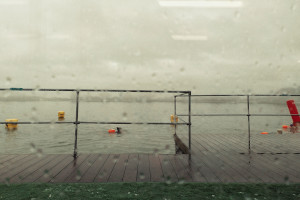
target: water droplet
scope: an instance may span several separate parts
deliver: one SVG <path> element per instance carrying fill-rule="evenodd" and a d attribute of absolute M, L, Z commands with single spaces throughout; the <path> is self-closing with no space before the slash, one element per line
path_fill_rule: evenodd
<path fill-rule="evenodd" d="M 139 178 L 143 180 L 144 178 L 145 180 L 145 176 L 144 173 L 140 173 Z"/>
<path fill-rule="evenodd" d="M 46 178 L 50 177 L 49 176 L 49 170 L 47 169 L 45 170 L 44 171 L 44 175 L 42 175 Z"/>
<path fill-rule="evenodd" d="M 5 183 L 8 187 L 10 184 L 10 178 L 5 178 Z"/>
<path fill-rule="evenodd" d="M 35 145 L 32 143 L 30 143 L 30 148 L 31 146 L 30 150 L 32 153 L 36 153 L 37 150 L 36 149 Z"/>
<path fill-rule="evenodd" d="M 37 152 L 36 153 L 39 158 L 43 156 L 43 154 L 42 149 L 37 149 Z"/>
<path fill-rule="evenodd" d="M 167 176 L 166 179 L 166 184 L 171 184 L 172 182 L 170 176 Z"/>
<path fill-rule="evenodd" d="M 114 155 L 113 159 L 114 157 L 113 161 L 114 163 L 118 162 L 119 158 L 118 155 Z"/>
<path fill-rule="evenodd" d="M 240 12 L 238 11 L 237 10 L 234 14 L 235 18 L 238 18 L 236 19 L 240 18 Z"/>
<path fill-rule="evenodd" d="M 99 177 L 99 178 L 103 178 L 106 174 L 106 170 L 102 171 L 104 172 L 100 172 Z"/>
<path fill-rule="evenodd" d="M 90 166 L 94 163 L 90 160 L 89 159 L 87 163 L 88 165 L 89 166 Z"/>
<path fill-rule="evenodd" d="M 81 174 L 80 170 L 77 170 L 77 174 L 75 178 L 77 179 L 75 180 L 80 180 L 81 178 Z"/>
<path fill-rule="evenodd" d="M 166 159 L 164 159 L 163 162 L 164 165 L 167 165 L 168 164 L 168 160 Z"/>
<path fill-rule="evenodd" d="M 6 77 L 6 85 L 9 85 L 10 84 L 12 80 L 11 77 Z"/>
<path fill-rule="evenodd" d="M 289 176 L 287 174 L 284 178 L 285 184 L 289 184 Z"/>

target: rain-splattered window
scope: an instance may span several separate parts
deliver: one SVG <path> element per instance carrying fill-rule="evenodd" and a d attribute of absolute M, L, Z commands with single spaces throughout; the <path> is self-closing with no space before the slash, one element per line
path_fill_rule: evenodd
<path fill-rule="evenodd" d="M 0 199 L 17 199 L 21 196 L 30 199 L 50 198 L 65 199 L 75 195 L 79 198 L 176 199 L 299 199 L 300 165 L 300 109 L 300 86 L 299 82 L 300 50 L 299 1 L 261 0 L 93 0 L 0 0 L 0 96 L 0 192 Z M 30 183 L 39 183 L 40 193 Z M 22 183 L 21 190 L 16 183 Z"/>

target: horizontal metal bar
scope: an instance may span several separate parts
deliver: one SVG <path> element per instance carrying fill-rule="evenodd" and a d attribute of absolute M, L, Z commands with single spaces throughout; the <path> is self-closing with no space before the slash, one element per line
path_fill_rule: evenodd
<path fill-rule="evenodd" d="M 76 122 L 70 122 L 60 121 L 56 121 L 54 122 L 0 122 L 0 124 L 73 124 Z"/>
<path fill-rule="evenodd" d="M 246 114 L 191 114 L 191 116 L 249 116 Z M 179 114 L 176 116 L 190 116 L 187 114 Z"/>
<path fill-rule="evenodd" d="M 176 95 L 175 96 L 175 97 L 179 97 L 184 96 L 189 94 L 185 93 L 184 94 Z"/>
<path fill-rule="evenodd" d="M 189 125 L 189 123 L 169 123 L 151 122 L 99 122 L 93 121 L 95 122 L 83 121 L 78 121 L 77 124 L 128 124 L 145 125 Z M 76 122 L 61 122 L 58 121 L 54 122 L 0 122 L 0 124 L 76 124 Z"/>
<path fill-rule="evenodd" d="M 55 92 L 62 91 L 78 91 L 75 89 L 41 89 L 25 88 L 0 88 L 0 91 L 57 91 Z"/>
<path fill-rule="evenodd" d="M 216 97 L 220 97 L 239 96 L 245 97 L 250 96 L 257 96 L 261 97 L 266 96 L 300 96 L 300 95 L 290 94 L 273 95 L 269 94 L 254 94 L 250 95 L 242 94 L 230 95 L 223 94 L 219 95 L 190 95 L 193 97 L 210 97 L 208 96 Z"/>
<path fill-rule="evenodd" d="M 78 123 L 85 124 L 124 124 L 124 125 L 128 124 L 143 125 L 189 125 L 189 123 L 168 123 L 152 122 L 86 122 L 82 121 Z"/>
<path fill-rule="evenodd" d="M 249 116 L 300 116 L 298 113 L 298 115 L 296 114 L 252 114 Z"/>
<path fill-rule="evenodd" d="M 191 91 L 177 91 L 161 90 L 92 90 L 86 89 L 82 89 L 78 91 L 89 92 L 121 92 L 138 93 L 185 93 L 187 94 Z"/>
<path fill-rule="evenodd" d="M 121 92 L 138 93 L 182 93 L 187 94 L 191 92 L 189 91 L 179 91 L 161 90 L 118 90 L 100 89 L 42 89 L 24 88 L 0 88 L 0 91 L 74 91 L 91 92 Z"/>
<path fill-rule="evenodd" d="M 300 116 L 299 114 L 248 114 L 250 115 L 246 114 L 192 114 L 191 116 Z M 179 114 L 176 116 L 189 116 L 188 114 Z"/>
<path fill-rule="evenodd" d="M 189 123 L 187 122 L 181 118 L 179 116 L 178 119 L 186 123 Z"/>

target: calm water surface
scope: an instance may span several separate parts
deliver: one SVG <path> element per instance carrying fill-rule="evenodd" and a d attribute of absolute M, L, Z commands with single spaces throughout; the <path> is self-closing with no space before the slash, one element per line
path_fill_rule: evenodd
<path fill-rule="evenodd" d="M 118 125 L 100 125 L 80 124 L 78 131 L 78 149 L 80 153 L 150 153 L 173 154 L 175 151 L 174 141 L 172 135 L 174 132 L 174 127 L 167 125 L 120 125 L 124 132 L 120 135 L 112 134 L 108 134 L 107 130 L 115 127 Z M 33 153 L 37 152 L 48 153 L 73 153 L 74 141 L 75 124 L 52 124 L 50 125 L 18 125 L 18 129 L 14 131 L 7 131 L 3 124 L 0 130 L 0 153 L 3 154 Z M 131 103 L 117 102 L 80 102 L 79 113 L 79 121 L 102 121 L 143 122 L 169 122 L 170 114 L 173 113 L 174 106 L 173 102 L 135 102 Z M 57 111 L 62 110 L 66 111 L 66 116 L 65 121 L 75 121 L 75 102 L 65 101 L 2 101 L 0 104 L 2 109 L 0 113 L 1 121 L 10 118 L 17 118 L 21 121 L 57 121 Z M 221 134 L 238 133 L 244 135 L 247 140 L 247 117 L 192 117 L 192 134 L 201 134 L 201 132 L 217 134 Z M 247 113 L 247 104 L 243 103 L 192 103 L 192 112 L 195 114 L 201 114 L 230 113 L 234 114 Z M 258 134 L 263 131 L 274 133 L 284 124 L 288 124 L 292 121 L 290 117 L 251 117 L 251 134 Z M 269 114 L 289 114 L 284 99 L 282 103 L 270 104 L 251 104 L 250 113 Z M 179 114 L 186 114 L 188 107 L 186 102 L 179 102 L 177 108 Z M 181 126 L 177 129 L 178 134 L 187 134 L 187 126 Z M 182 119 L 187 121 L 187 117 L 182 117 Z"/>

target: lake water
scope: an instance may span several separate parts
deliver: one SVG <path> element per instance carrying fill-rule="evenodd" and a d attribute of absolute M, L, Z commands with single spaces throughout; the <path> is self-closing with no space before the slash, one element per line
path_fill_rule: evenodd
<path fill-rule="evenodd" d="M 174 140 L 173 139 L 174 127 L 167 125 L 108 125 L 80 124 L 78 131 L 78 149 L 79 153 L 149 153 L 172 154 L 175 152 Z M 33 152 L 50 153 L 73 153 L 74 141 L 75 124 L 27 125 L 23 125 L 19 124 L 17 130 L 13 131 L 6 130 L 4 124 L 0 129 L 0 154 L 6 154 L 35 153 Z M 133 122 L 170 122 L 170 114 L 173 114 L 174 105 L 172 101 L 168 102 L 148 102 L 144 101 L 124 102 L 90 102 L 81 100 L 79 106 L 79 121 L 110 121 Z M 66 113 L 65 121 L 75 121 L 75 109 L 76 105 L 75 101 L 56 100 L 38 101 L 33 100 L 29 101 L 11 101 L 0 101 L 1 110 L 0 115 L 1 121 L 10 118 L 17 118 L 21 121 L 57 121 L 57 111 L 62 110 Z M 192 134 L 210 133 L 215 134 L 223 134 L 236 133 L 244 135 L 247 140 L 247 117 L 192 117 Z M 247 114 L 247 104 L 243 102 L 206 103 L 192 102 L 192 114 L 214 114 L 218 113 L 227 114 Z M 274 134 L 282 125 L 291 123 L 291 117 L 287 116 L 285 117 L 251 117 L 251 134 L 259 134 L 263 131 L 267 131 Z M 281 103 L 252 103 L 250 106 L 251 113 L 262 114 L 289 114 L 285 102 L 289 97 L 283 97 Z M 177 113 L 182 114 L 187 114 L 188 110 L 187 101 L 177 103 Z M 108 134 L 108 130 L 117 126 L 122 127 L 123 133 L 119 135 L 115 134 Z M 178 134 L 187 134 L 188 129 L 186 125 L 178 127 Z M 187 121 L 187 117 L 182 117 L 183 120 Z"/>

